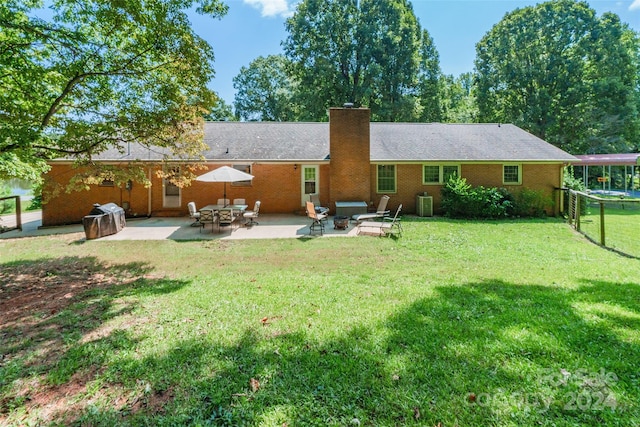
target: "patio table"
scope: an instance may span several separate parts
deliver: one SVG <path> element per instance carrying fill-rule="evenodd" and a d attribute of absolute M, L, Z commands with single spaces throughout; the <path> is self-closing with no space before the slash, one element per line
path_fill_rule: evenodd
<path fill-rule="evenodd" d="M 217 216 L 219 211 L 230 211 L 237 212 L 239 213 L 231 218 L 234 223 L 237 218 L 242 217 L 243 212 L 248 208 L 248 205 L 232 205 L 234 204 L 226 205 L 211 204 L 205 206 L 200 209 L 200 211 L 207 210 L 213 211 Z"/>
<path fill-rule="evenodd" d="M 235 205 L 231 204 L 227 205 L 210 204 L 203 207 L 199 210 L 212 210 L 216 211 L 225 210 L 231 210 L 243 212 L 248 208 L 248 205 Z"/>

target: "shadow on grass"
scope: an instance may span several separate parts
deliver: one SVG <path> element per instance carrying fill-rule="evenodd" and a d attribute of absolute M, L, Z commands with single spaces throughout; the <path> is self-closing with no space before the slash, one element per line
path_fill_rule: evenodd
<path fill-rule="evenodd" d="M 337 331 L 334 337 L 320 342 L 304 324 L 294 331 L 278 329 L 277 323 L 248 329 L 231 346 L 221 337 L 210 334 L 178 342 L 167 352 L 143 356 L 123 354 L 116 364 L 97 359 L 104 389 L 124 390 L 129 397 L 111 405 L 78 407 L 73 420 L 86 425 L 138 424 L 221 425 L 459 425 L 634 425 L 640 422 L 637 366 L 640 362 L 637 328 L 640 315 L 640 285 L 586 281 L 578 290 L 519 285 L 492 280 L 477 283 L 437 287 L 434 296 L 413 301 L 380 324 L 353 325 Z M 103 344 L 112 351 L 133 345 L 127 336 L 113 335 L 104 338 Z M 600 394 L 606 394 L 610 400 L 599 402 Z"/>
<path fill-rule="evenodd" d="M 106 355 L 119 349 L 136 345 L 127 332 L 106 330 L 103 325 L 111 319 L 129 313 L 136 307 L 136 296 L 170 293 L 181 288 L 185 282 L 153 277 L 151 267 L 140 263 L 105 265 L 93 257 L 62 257 L 62 258 L 6 263 L 0 266 L 0 397 L 0 425 L 3 413 L 22 404 L 45 405 L 64 395 L 70 395 L 82 388 L 106 360 Z"/>

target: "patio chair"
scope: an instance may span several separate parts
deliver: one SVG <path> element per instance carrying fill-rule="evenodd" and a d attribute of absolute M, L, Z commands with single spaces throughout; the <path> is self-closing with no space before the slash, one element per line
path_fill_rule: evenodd
<path fill-rule="evenodd" d="M 213 233 L 213 226 L 217 221 L 217 217 L 214 211 L 207 209 L 206 209 L 199 211 L 200 215 L 199 223 L 200 227 L 200 232 L 202 232 L 202 229 L 205 228 L 206 224 L 211 224 L 211 228 Z"/>
<path fill-rule="evenodd" d="M 243 198 L 237 198 L 233 199 L 233 205 L 246 205 L 246 200 Z"/>
<path fill-rule="evenodd" d="M 188 206 L 189 214 L 190 218 L 194 219 L 194 222 L 190 225 L 193 226 L 200 226 L 200 212 L 198 212 L 196 206 L 195 202 L 190 202 L 186 205 Z"/>
<path fill-rule="evenodd" d="M 245 224 L 243 225 L 247 226 L 258 225 L 259 223 L 255 220 L 258 216 L 261 203 L 260 201 L 256 201 L 254 205 L 254 209 L 251 211 L 247 211 L 243 213 L 243 216 L 245 220 Z"/>
<path fill-rule="evenodd" d="M 379 236 L 385 236 L 389 237 L 392 235 L 396 235 L 400 236 L 402 232 L 402 227 L 399 215 L 402 208 L 402 204 L 400 204 L 392 220 L 388 217 L 383 218 L 383 221 L 365 221 L 359 224 L 357 232 L 358 236 L 362 232 L 370 233 L 374 232 Z"/>
<path fill-rule="evenodd" d="M 232 226 L 234 221 L 235 221 L 236 217 L 233 212 L 237 212 L 232 209 L 230 209 L 226 208 L 228 209 L 221 209 L 218 213 L 218 220 L 219 226 Z"/>
<path fill-rule="evenodd" d="M 315 208 L 316 213 L 324 215 L 323 220 L 326 220 L 329 214 L 329 208 L 327 207 L 322 207 L 320 202 L 319 195 L 318 193 L 313 193 L 308 196 L 310 196 L 310 200 L 313 204 Z"/>
<path fill-rule="evenodd" d="M 217 203 L 215 203 L 219 206 L 227 206 L 230 204 L 230 200 L 225 198 L 219 198 L 221 199 L 217 199 Z"/>
<path fill-rule="evenodd" d="M 382 219 L 389 216 L 390 211 L 386 209 L 388 201 L 390 197 L 384 194 L 380 200 L 377 209 L 375 213 L 357 214 L 352 216 L 352 220 L 356 221 L 358 224 L 366 220 Z"/>
<path fill-rule="evenodd" d="M 319 229 L 321 236 L 324 230 L 324 225 L 322 221 L 326 219 L 327 215 L 317 212 L 314 205 L 311 201 L 306 201 L 306 207 L 307 215 L 313 222 L 309 225 L 310 230 L 309 234 Z"/>

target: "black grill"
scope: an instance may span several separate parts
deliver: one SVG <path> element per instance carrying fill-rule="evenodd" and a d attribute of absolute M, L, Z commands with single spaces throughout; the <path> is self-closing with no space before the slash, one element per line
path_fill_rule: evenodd
<path fill-rule="evenodd" d="M 94 204 L 92 209 L 89 214 L 83 218 L 83 225 L 87 239 L 94 239 L 109 235 L 115 234 L 122 230 L 126 224 L 125 214 L 124 209 L 113 203 L 102 204 Z"/>

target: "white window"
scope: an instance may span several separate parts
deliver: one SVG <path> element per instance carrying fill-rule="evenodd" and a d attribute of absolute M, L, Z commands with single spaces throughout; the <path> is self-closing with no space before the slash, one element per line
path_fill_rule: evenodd
<path fill-rule="evenodd" d="M 520 164 L 503 164 L 503 184 L 508 185 L 521 185 L 522 181 L 522 168 Z"/>
<path fill-rule="evenodd" d="M 234 164 L 232 167 L 243 172 L 250 174 L 252 174 L 251 169 L 251 165 L 249 164 Z M 248 180 L 244 181 L 237 181 L 230 184 L 233 186 L 251 186 L 252 180 Z"/>
<path fill-rule="evenodd" d="M 460 164 L 424 164 L 423 167 L 423 184 L 444 184 L 453 176 L 460 176 Z"/>
<path fill-rule="evenodd" d="M 395 165 L 377 165 L 377 193 L 396 193 L 396 169 Z"/>
<path fill-rule="evenodd" d="M 319 165 L 303 165 L 301 172 L 301 181 L 302 185 L 301 192 L 301 206 L 304 206 L 305 202 L 310 200 L 310 194 L 314 194 L 319 192 Z"/>

